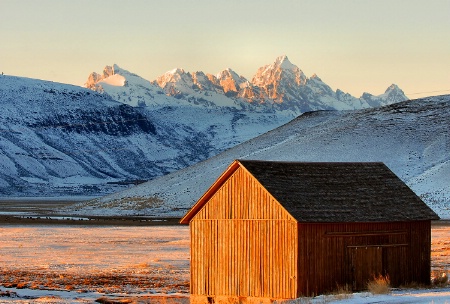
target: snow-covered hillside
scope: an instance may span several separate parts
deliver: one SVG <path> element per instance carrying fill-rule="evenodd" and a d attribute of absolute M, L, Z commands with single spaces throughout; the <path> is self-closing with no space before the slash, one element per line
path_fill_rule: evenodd
<path fill-rule="evenodd" d="M 450 124 L 450 95 L 408 101 L 379 108 L 353 111 L 320 111 L 307 113 L 285 125 L 226 151 L 205 161 L 130 189 L 89 202 L 78 205 L 74 210 L 80 213 L 97 214 L 138 214 L 150 216 L 182 216 L 207 189 L 234 159 L 247 159 L 264 160 L 349 162 L 382 161 L 415 191 L 434 210 L 442 217 L 450 219 Z M 124 210 L 124 205 L 132 209 L 133 201 L 145 202 L 147 198 L 152 198 L 152 204 L 139 210 Z"/>
<path fill-rule="evenodd" d="M 151 107 L 132 107 L 116 101 L 107 94 L 100 94 L 84 88 L 56 83 L 18 77 L 0 76 L 0 104 L 2 108 L 0 115 L 0 196 L 41 196 L 102 195 L 116 191 L 130 183 L 151 179 L 188 166 L 212 156 L 230 147 L 268 131 L 290 120 L 291 116 L 275 115 L 271 112 L 257 113 L 238 112 L 234 107 L 200 107 L 156 92 L 153 99 L 158 104 Z M 127 82 L 116 75 L 116 84 Z M 144 81 L 136 76 L 127 76 L 136 78 L 134 84 Z"/>
<path fill-rule="evenodd" d="M 100 94 L 78 87 L 16 77 L 0 76 L 0 102 L 2 109 L 0 116 L 1 129 L 0 136 L 0 192 L 2 196 L 17 195 L 39 195 L 58 194 L 67 195 L 79 193 L 93 194 L 112 192 L 108 183 L 128 179 L 137 179 L 148 174 L 150 170 L 134 169 L 147 158 L 138 156 L 145 153 L 140 146 L 128 144 L 131 138 L 139 138 L 147 143 L 147 148 L 156 149 L 162 145 L 157 141 L 156 127 L 151 121 L 134 108 L 112 100 L 109 96 Z"/>

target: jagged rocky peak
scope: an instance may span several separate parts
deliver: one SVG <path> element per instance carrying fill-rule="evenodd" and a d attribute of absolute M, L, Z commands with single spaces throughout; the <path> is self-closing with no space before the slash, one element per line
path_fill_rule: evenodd
<path fill-rule="evenodd" d="M 179 68 L 175 68 L 158 77 L 153 83 L 157 85 L 162 88 L 165 93 L 170 96 L 181 96 L 186 93 L 188 94 L 194 87 L 198 87 L 194 82 L 191 74 L 183 69 Z"/>
<path fill-rule="evenodd" d="M 157 78 L 155 82 L 158 85 L 169 95 L 174 96 L 179 95 L 180 93 L 189 95 L 195 92 L 213 92 L 223 94 L 227 92 L 223 89 L 222 80 L 211 74 L 206 74 L 201 71 L 190 73 L 178 68 L 179 69 L 174 69 Z M 238 89 L 238 84 L 235 91 L 236 93 Z M 239 76 L 237 76 L 238 80 Z"/>
<path fill-rule="evenodd" d="M 244 77 L 239 75 L 231 69 L 227 68 L 216 75 L 216 80 L 217 78 L 219 85 L 224 89 L 222 90 L 226 93 L 230 91 L 237 92 L 238 92 L 242 86 L 242 84 L 248 83 L 248 82 Z"/>
<path fill-rule="evenodd" d="M 234 71 L 230 68 L 228 68 L 220 72 L 216 75 L 216 78 L 220 80 L 231 78 L 235 81 L 239 81 L 240 79 L 244 79 L 245 82 L 245 80 L 246 79 L 239 75 Z"/>
<path fill-rule="evenodd" d="M 95 72 L 92 72 L 88 77 L 88 78 L 85 84 L 84 85 L 86 88 L 94 90 L 96 88 L 96 84 L 103 79 L 103 76 Z"/>
<path fill-rule="evenodd" d="M 367 92 L 363 92 L 363 93 L 360 98 L 363 99 L 369 99 L 375 96 L 373 95 L 372 94 Z"/>
<path fill-rule="evenodd" d="M 307 78 L 303 72 L 295 65 L 291 63 L 286 55 L 284 55 L 276 58 L 274 63 L 259 68 L 252 80 L 252 84 L 261 88 L 268 98 L 279 101 L 283 101 L 283 97 L 286 90 L 293 87 L 298 87 L 306 84 Z"/>
<path fill-rule="evenodd" d="M 207 73 L 206 76 L 209 80 L 210 81 L 216 85 L 220 85 L 219 81 L 218 80 L 215 75 L 213 75 L 209 73 Z"/>
<path fill-rule="evenodd" d="M 344 100 L 350 101 L 354 99 L 354 97 L 348 93 L 343 91 L 339 89 L 337 89 L 336 92 L 336 98 L 341 101 L 346 101 Z"/>
<path fill-rule="evenodd" d="M 391 84 L 386 90 L 386 92 L 394 90 L 399 90 L 401 89 L 397 86 L 399 85 L 393 84 Z"/>
<path fill-rule="evenodd" d="M 399 102 L 404 101 L 409 99 L 397 85 L 393 84 L 389 86 L 383 94 L 375 96 L 369 93 L 365 92 L 362 94 L 361 99 L 368 103 L 372 107 L 376 107 L 383 106 Z"/>
<path fill-rule="evenodd" d="M 274 63 L 259 68 L 256 74 L 252 80 L 253 85 L 260 86 L 265 86 L 282 82 L 287 82 L 291 81 L 297 85 L 305 84 L 307 78 L 303 72 L 295 65 L 290 62 L 287 56 L 284 55 L 277 58 Z"/>
<path fill-rule="evenodd" d="M 104 70 L 103 71 L 103 78 L 106 78 L 115 74 L 115 68 L 118 66 L 115 64 L 112 66 L 105 66 Z"/>
<path fill-rule="evenodd" d="M 203 72 L 199 71 L 192 74 L 192 79 L 193 83 L 199 90 L 220 91 L 221 91 L 220 85 L 217 84 L 217 80 L 213 78 L 210 77 L 213 75 L 207 75 Z"/>
<path fill-rule="evenodd" d="M 97 87 L 98 82 L 99 82 L 111 76 L 115 75 L 115 71 L 120 69 L 115 63 L 112 67 L 108 65 L 104 67 L 102 75 L 96 72 L 93 72 L 89 75 L 87 80 L 84 86 L 90 89 L 95 90 L 99 89 Z"/>
<path fill-rule="evenodd" d="M 183 79 L 186 74 L 187 74 L 184 69 L 178 68 L 174 68 L 176 69 L 171 70 L 160 76 L 156 79 L 156 83 L 162 88 L 166 87 L 168 83 L 176 83 Z"/>
<path fill-rule="evenodd" d="M 201 85 L 207 83 L 211 83 L 211 82 L 205 73 L 200 71 L 199 71 L 192 73 L 192 77 L 193 81 L 195 84 L 199 84 Z"/>
<path fill-rule="evenodd" d="M 277 57 L 275 61 L 275 65 L 277 65 L 284 69 L 290 69 L 292 70 L 297 68 L 298 67 L 291 63 L 286 55 L 282 55 L 282 56 Z"/>
<path fill-rule="evenodd" d="M 385 99 L 391 103 L 394 103 L 403 101 L 408 99 L 408 98 L 405 94 L 396 84 L 391 84 L 386 90 L 384 94 L 383 94 Z"/>
<path fill-rule="evenodd" d="M 405 94 L 396 84 L 392 84 L 386 89 L 385 94 L 395 93 L 396 94 L 401 94 L 405 95 Z"/>
<path fill-rule="evenodd" d="M 391 85 L 384 94 L 376 96 L 366 93 L 360 98 L 356 98 L 342 91 L 335 91 L 315 74 L 308 79 L 301 69 L 290 61 L 287 55 L 277 57 L 271 64 L 260 67 L 250 82 L 234 71 L 228 68 L 214 75 L 205 73 L 201 71 L 190 73 L 180 68 L 176 68 L 165 73 L 150 83 L 146 80 L 115 65 L 105 67 L 102 73 L 91 73 L 85 86 L 95 91 L 114 95 L 116 99 L 131 105 L 136 105 L 125 100 L 139 100 L 140 105 L 147 95 L 153 101 L 154 97 L 163 94 L 188 101 L 197 98 L 208 100 L 208 104 L 235 104 L 244 101 L 256 104 L 283 104 L 280 108 L 289 109 L 298 113 L 315 110 L 332 108 L 341 110 L 372 107 L 376 107 L 406 100 L 408 99 L 397 85 Z M 117 87 L 123 87 L 126 93 L 118 94 Z M 147 88 L 147 92 L 143 93 L 142 87 Z M 134 95 L 125 98 L 126 94 Z"/>
<path fill-rule="evenodd" d="M 404 96 L 405 98 L 405 99 L 401 101 L 408 99 L 403 91 L 396 84 L 392 84 L 386 89 L 384 94 L 379 95 L 377 96 L 382 96 L 388 94 L 400 94 Z M 369 93 L 365 92 L 364 92 L 362 96 L 375 96 Z"/>
<path fill-rule="evenodd" d="M 321 78 L 316 74 L 315 73 L 309 78 L 317 81 L 321 81 L 322 82 Z"/>
<path fill-rule="evenodd" d="M 306 80 L 306 83 L 313 92 L 319 96 L 323 96 L 325 95 L 329 96 L 333 98 L 337 96 L 337 92 L 334 92 L 327 84 L 322 81 L 320 77 L 319 77 L 315 74 L 314 73 L 311 77 Z"/>

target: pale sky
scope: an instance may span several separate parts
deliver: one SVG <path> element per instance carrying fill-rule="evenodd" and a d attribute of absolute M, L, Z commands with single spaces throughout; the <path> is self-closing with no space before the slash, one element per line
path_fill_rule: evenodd
<path fill-rule="evenodd" d="M 201 71 L 214 74 L 228 67 L 250 80 L 260 66 L 272 63 L 278 56 L 285 55 L 309 77 L 315 73 L 334 90 L 338 88 L 357 97 L 366 92 L 381 94 L 392 83 L 398 84 L 410 98 L 433 95 L 450 94 L 450 0 L 311 0 L 241 1 L 233 0 L 170 0 L 164 1 L 142 0 L 0 0 L 0 70 L 6 74 L 80 85 L 84 84 L 91 71 L 101 72 L 106 65 L 116 64 L 151 81 L 168 70 L 178 67 L 190 72 Z M 435 93 L 414 94 L 428 91 Z"/>

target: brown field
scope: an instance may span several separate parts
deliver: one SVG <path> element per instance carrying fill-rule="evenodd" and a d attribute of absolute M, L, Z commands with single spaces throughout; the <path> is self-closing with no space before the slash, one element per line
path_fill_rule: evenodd
<path fill-rule="evenodd" d="M 187 226 L 151 226 L 143 227 L 127 226 L 33 225 L 10 225 L 0 225 L 0 287 L 18 290 L 49 290 L 68 291 L 78 294 L 94 293 L 99 297 L 108 295 L 111 299 L 115 294 L 128 295 L 129 298 L 147 298 L 151 295 L 153 304 L 156 297 L 163 295 L 164 303 L 169 303 L 177 298 L 186 298 L 189 290 L 189 235 Z"/>
<path fill-rule="evenodd" d="M 432 233 L 431 256 L 431 265 L 432 271 L 439 272 L 444 272 L 450 275 L 450 226 L 447 224 L 442 226 L 436 225 L 432 225 Z"/>
<path fill-rule="evenodd" d="M 121 227 L 117 226 L 43 225 L 32 221 L 27 224 L 8 224 L 0 225 L 0 287 L 7 288 L 47 290 L 62 290 L 80 293 L 94 292 L 112 297 L 116 294 L 127 294 L 129 299 L 139 299 L 144 302 L 151 294 L 152 303 L 180 303 L 186 301 L 189 290 L 189 232 L 187 226 L 177 226 Z M 432 225 L 432 272 L 450 274 L 450 226 L 448 222 L 439 222 Z"/>

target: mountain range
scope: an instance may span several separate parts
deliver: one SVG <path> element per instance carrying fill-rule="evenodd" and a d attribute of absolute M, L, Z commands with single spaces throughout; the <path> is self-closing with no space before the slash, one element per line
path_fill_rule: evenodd
<path fill-rule="evenodd" d="M 309 78 L 285 56 L 281 56 L 273 63 L 260 68 L 250 82 L 230 69 L 226 69 L 215 76 L 201 72 L 190 73 L 180 69 L 171 70 L 152 82 L 115 65 L 105 68 L 102 74 L 92 73 L 86 83 L 86 88 L 40 80 L 2 75 L 0 79 L 0 102 L 2 109 L 0 116 L 0 196 L 21 196 L 98 196 L 108 194 L 187 167 L 282 125 L 306 111 L 317 110 L 335 110 L 367 108 L 396 102 L 407 98 L 397 86 L 391 85 L 384 95 L 374 96 L 366 93 L 360 98 L 355 98 L 339 90 L 334 91 L 315 75 Z"/>
<path fill-rule="evenodd" d="M 306 113 L 280 127 L 234 147 L 216 156 L 182 170 L 161 177 L 127 190 L 77 205 L 69 211 L 81 214 L 132 214 L 137 215 L 179 217 L 183 215 L 220 175 L 233 160 L 240 159 L 290 161 L 335 162 L 383 162 L 423 199 L 429 206 L 443 218 L 450 219 L 450 184 L 448 180 L 450 173 L 450 95 L 446 95 L 403 102 L 377 108 L 349 111 L 319 111 Z"/>
<path fill-rule="evenodd" d="M 118 101 L 134 106 L 151 106 L 176 103 L 181 104 L 192 104 L 212 107 L 217 106 L 233 107 L 240 110 L 253 111 L 266 111 L 289 112 L 292 118 L 305 112 L 317 110 L 348 110 L 382 106 L 408 99 L 400 88 L 394 84 L 388 87 L 384 94 L 376 96 L 365 92 L 360 98 L 356 98 L 338 89 L 334 91 L 315 74 L 309 78 L 295 65 L 290 62 L 287 56 L 280 56 L 272 63 L 259 68 L 251 81 L 238 74 L 230 68 L 223 70 L 215 75 L 198 72 L 191 73 L 179 68 L 174 69 L 165 73 L 153 81 L 146 80 L 115 65 L 105 67 L 102 74 L 94 72 L 90 74 L 85 84 L 86 87 L 99 92 L 108 94 Z M 175 97 L 179 102 L 174 101 L 167 97 Z"/>

